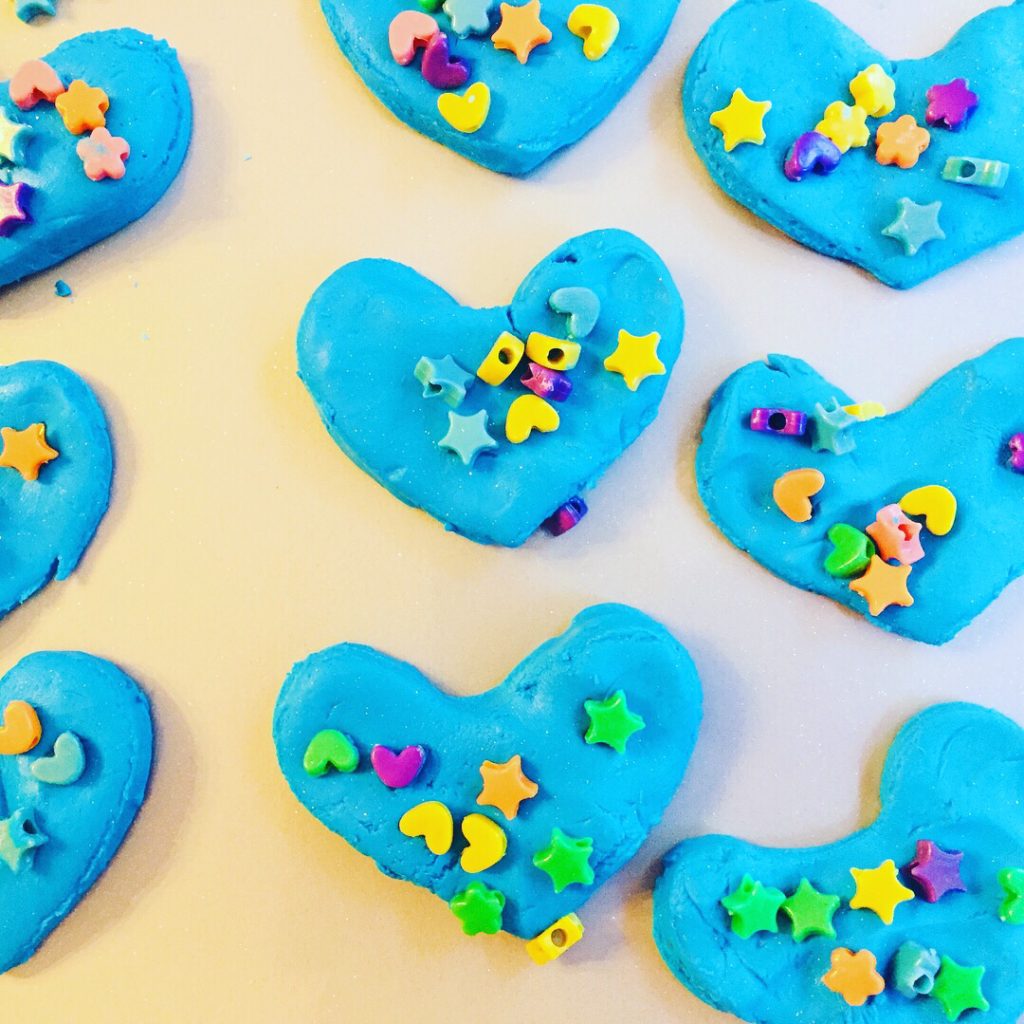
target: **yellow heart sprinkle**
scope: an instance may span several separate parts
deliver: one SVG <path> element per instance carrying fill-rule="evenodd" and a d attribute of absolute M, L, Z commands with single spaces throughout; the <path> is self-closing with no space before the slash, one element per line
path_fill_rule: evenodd
<path fill-rule="evenodd" d="M 471 85 L 463 95 L 451 92 L 441 94 L 438 98 L 438 109 L 443 118 L 456 130 L 465 134 L 472 134 L 479 130 L 487 120 L 490 107 L 490 89 L 484 82 L 478 82 Z"/>

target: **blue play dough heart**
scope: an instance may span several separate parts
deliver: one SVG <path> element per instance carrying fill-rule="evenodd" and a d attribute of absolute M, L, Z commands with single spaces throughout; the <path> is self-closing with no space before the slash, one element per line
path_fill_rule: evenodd
<path fill-rule="evenodd" d="M 10 701 L 23 700 L 35 708 L 43 731 L 39 745 L 22 756 L 0 756 L 0 818 L 5 819 L 19 811 L 30 812 L 46 841 L 35 849 L 32 861 L 16 873 L 0 861 L 0 971 L 5 971 L 27 959 L 87 892 L 117 852 L 144 799 L 150 770 L 153 734 L 148 700 L 132 679 L 112 663 L 80 652 L 41 652 L 25 658 L 0 680 L 0 714 Z M 72 731 L 82 742 L 86 766 L 79 780 L 67 785 L 50 785 L 37 780 L 30 769 L 34 760 L 51 756 L 57 736 Z"/>
<path fill-rule="evenodd" d="M 970 21 L 941 52 L 921 60 L 891 61 L 812 0 L 741 0 L 714 24 L 690 62 L 683 95 L 687 128 L 694 145 L 715 181 L 733 198 L 798 241 L 825 254 L 860 265 L 888 285 L 906 289 L 1024 230 L 1024 2 L 992 10 Z M 848 85 L 859 71 L 877 62 L 896 80 L 896 109 L 891 115 L 867 121 L 873 137 L 866 148 L 849 150 L 832 176 L 809 175 L 799 184 L 787 180 L 782 166 L 795 139 L 815 128 L 828 104 L 837 101 L 853 104 Z M 979 107 L 961 131 L 932 128 L 930 146 L 913 170 L 877 165 L 873 133 L 879 124 L 909 113 L 924 127 L 928 88 L 965 77 L 980 99 Z M 727 105 L 735 88 L 774 105 L 763 122 L 768 139 L 763 146 L 743 145 L 726 154 L 720 131 L 708 124 L 711 113 Z M 881 231 L 896 220 L 898 201 L 905 196 L 923 205 L 941 201 L 940 222 L 947 238 L 926 244 L 915 256 L 906 256 L 900 243 Z M 1007 186 L 999 191 L 947 182 L 941 177 L 948 156 L 1000 160 L 1012 166 Z"/>
<path fill-rule="evenodd" d="M 833 396 L 846 405 L 854 400 L 802 361 L 778 355 L 740 369 L 723 383 L 712 399 L 696 462 L 698 491 L 713 521 L 732 542 L 789 583 L 843 603 L 886 630 L 937 645 L 948 641 L 994 600 L 1006 585 L 1024 572 L 1024 547 L 1020 540 L 1020 511 L 1024 497 L 1024 475 L 1009 468 L 1008 440 L 1024 427 L 1024 339 L 1004 343 L 947 373 L 905 410 L 851 427 L 857 449 L 843 456 L 812 451 L 807 437 L 792 438 L 751 431 L 749 416 L 755 407 L 794 409 L 812 416 L 816 402 L 826 405 Z M 926 557 L 913 565 L 908 585 L 915 602 L 911 608 L 890 607 L 877 617 L 868 617 L 866 602 L 849 589 L 848 581 L 828 576 L 822 565 L 832 549 L 826 534 L 831 525 L 844 522 L 863 530 L 881 508 L 900 501 L 911 490 L 932 484 L 946 486 L 959 501 L 958 516 L 952 532 L 943 538 L 920 532 Z M 784 472 L 803 467 L 819 468 L 827 482 L 814 498 L 814 517 L 802 526 L 788 520 L 772 501 L 773 484 Z"/>
<path fill-rule="evenodd" d="M 619 36 L 604 58 L 592 62 L 583 55 L 583 41 L 568 31 L 567 20 L 578 0 L 543 0 L 541 17 L 552 33 L 552 41 L 535 49 L 524 67 L 510 51 L 497 51 L 488 36 L 456 37 L 442 8 L 434 15 L 442 31 L 449 36 L 453 55 L 467 59 L 471 65 L 471 82 L 485 82 L 491 90 L 491 110 L 485 125 L 474 134 L 464 134 L 451 127 L 439 114 L 437 101 L 440 91 L 428 83 L 419 72 L 420 56 L 406 67 L 393 60 L 388 43 L 388 28 L 396 13 L 419 7 L 415 0 L 384 0 L 370 4 L 348 0 L 321 0 L 321 7 L 342 50 L 367 85 L 396 116 L 420 132 L 490 169 L 513 175 L 526 175 L 557 151 L 576 142 L 608 115 L 657 52 L 680 0 L 653 0 L 624 7 L 612 4 L 620 20 Z M 494 0 L 491 28 L 499 24 L 499 4 Z"/>
<path fill-rule="evenodd" d="M 106 126 L 114 136 L 124 137 L 131 148 L 124 179 L 93 182 L 86 176 L 75 146 L 83 136 L 71 135 L 53 104 L 43 101 L 29 111 L 20 111 L 10 99 L 7 82 L 0 84 L 0 109 L 10 120 L 30 126 L 24 158 L 0 179 L 8 183 L 25 182 L 34 189 L 26 203 L 32 222 L 15 227 L 7 237 L 0 237 L 0 287 L 56 264 L 112 234 L 144 215 L 163 195 L 177 176 L 185 157 L 191 135 L 192 115 L 189 87 L 174 51 L 164 42 L 128 28 L 82 35 L 65 42 L 44 59 L 68 86 L 76 78 L 107 92 L 110 102 Z"/>
<path fill-rule="evenodd" d="M 28 481 L 14 468 L 0 468 L 0 548 L 4 567 L 0 577 L 0 616 L 26 600 L 53 579 L 66 579 L 77 566 L 109 504 L 113 465 L 112 447 L 106 419 L 94 393 L 82 379 L 61 364 L 34 360 L 0 368 L 0 426 L 23 430 L 35 423 L 45 423 L 47 443 L 60 454 L 40 469 L 37 481 Z"/>
<path fill-rule="evenodd" d="M 966 703 L 935 706 L 911 720 L 899 733 L 889 753 L 881 784 L 881 811 L 872 825 L 832 845 L 805 849 L 769 849 L 718 835 L 685 841 L 668 854 L 654 894 L 654 936 L 665 962 L 682 983 L 701 999 L 744 1020 L 766 1024 L 790 1024 L 794 1021 L 835 1024 L 858 1020 L 903 1024 L 946 1020 L 934 998 L 907 999 L 896 990 L 887 972 L 894 953 L 904 942 L 913 941 L 966 967 L 985 966 L 982 988 L 991 1008 L 987 1014 L 968 1014 L 989 1024 L 1013 1024 L 1024 1009 L 1024 980 L 1019 969 L 1024 950 L 1024 928 L 1001 922 L 998 911 L 1005 895 L 997 878 L 1003 868 L 1023 866 L 1024 733 L 1015 723 L 993 711 Z M 967 893 L 949 893 L 933 904 L 919 896 L 896 907 L 893 926 L 885 926 L 871 910 L 850 910 L 847 903 L 856 891 L 850 868 L 873 869 L 889 858 L 901 869 L 915 858 L 917 840 L 930 840 L 946 851 L 963 851 L 961 872 Z M 780 914 L 779 934 L 759 933 L 746 940 L 733 933 L 720 900 L 737 888 L 745 874 L 790 895 L 805 877 L 821 892 L 843 898 L 833 922 L 838 938 L 815 936 L 796 944 L 787 919 Z M 854 1010 L 820 982 L 837 947 L 871 950 L 888 987 L 865 1007 Z M 900 872 L 903 885 L 912 883 L 907 872 Z"/>
<path fill-rule="evenodd" d="M 451 529 L 479 542 L 511 546 L 522 544 L 557 508 L 592 485 L 655 417 L 683 339 L 683 305 L 666 266 L 647 245 L 626 232 L 606 230 L 583 235 L 558 248 L 529 274 L 509 306 L 478 310 L 460 306 L 450 295 L 406 266 L 386 260 L 363 260 L 342 267 L 318 289 L 306 310 L 298 334 L 298 372 L 311 393 L 333 439 L 362 468 L 402 501 L 427 511 Z M 533 436 L 517 447 L 506 441 L 503 427 L 512 399 L 529 393 L 520 383 L 526 363 L 495 389 L 478 380 L 457 412 L 467 416 L 485 408 L 498 447 L 468 470 L 455 455 L 437 446 L 448 430 L 448 407 L 440 399 L 426 399 L 413 371 L 422 355 L 438 360 L 447 354 L 473 374 L 502 332 L 511 331 L 524 339 L 533 330 L 564 339 L 567 318 L 550 310 L 548 297 L 559 288 L 588 287 L 600 298 L 601 312 L 596 330 L 581 340 L 583 355 L 571 373 L 573 395 L 558 407 L 562 424 L 556 432 Z M 620 328 L 638 335 L 660 332 L 658 355 L 668 372 L 642 381 L 636 392 L 629 391 L 621 375 L 604 370 L 603 361 L 615 349 Z"/>
<path fill-rule="evenodd" d="M 366 647 L 345 644 L 315 654 L 294 667 L 279 696 L 272 727 L 281 769 L 296 796 L 322 822 L 376 862 L 384 873 L 428 888 L 446 901 L 477 879 L 506 895 L 503 930 L 529 938 L 577 907 L 635 854 L 679 785 L 694 743 L 701 715 L 700 684 L 688 653 L 661 626 L 634 609 L 606 604 L 581 612 L 565 634 L 544 644 L 495 688 L 475 697 L 457 698 L 444 694 L 413 667 Z M 532 854 L 548 845 L 554 826 L 573 836 L 593 838 L 594 885 L 573 884 L 555 895 L 550 877 L 531 864 Z M 519 753 L 525 774 L 539 785 L 539 795 L 521 804 L 519 816 L 510 821 L 494 807 L 477 805 L 483 760 L 504 762 Z M 591 698 L 603 699 L 622 688 L 630 710 L 644 717 L 645 727 L 631 736 L 621 756 L 606 745 L 584 743 L 588 720 L 582 703 Z M 480 812 L 498 822 L 508 835 L 508 853 L 495 867 L 478 874 L 466 874 L 459 865 L 461 817 Z M 397 823 L 405 811 L 427 799 L 445 802 L 455 817 L 456 841 L 449 855 L 433 856 L 422 841 L 401 835 Z M 354 774 L 307 775 L 302 758 L 311 738 L 325 728 L 340 730 L 356 744 L 362 760 Z M 428 749 L 426 765 L 412 786 L 394 791 L 385 787 L 370 768 L 369 752 L 376 743 L 398 750 L 417 743 Z"/>

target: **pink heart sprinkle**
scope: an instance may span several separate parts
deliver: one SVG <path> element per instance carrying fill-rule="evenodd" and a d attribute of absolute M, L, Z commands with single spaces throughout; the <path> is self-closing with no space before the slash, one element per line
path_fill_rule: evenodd
<path fill-rule="evenodd" d="M 389 788 L 396 789 L 404 788 L 413 782 L 421 771 L 426 759 L 426 749 L 418 745 L 405 747 L 399 754 L 382 745 L 374 745 L 371 750 L 371 763 L 380 780 Z"/>
<path fill-rule="evenodd" d="M 66 91 L 60 78 L 51 66 L 41 60 L 35 60 L 24 63 L 11 79 L 9 85 L 9 93 L 12 100 L 19 109 L 26 111 L 35 107 L 40 101 L 45 100 L 52 103 L 55 99 Z"/>

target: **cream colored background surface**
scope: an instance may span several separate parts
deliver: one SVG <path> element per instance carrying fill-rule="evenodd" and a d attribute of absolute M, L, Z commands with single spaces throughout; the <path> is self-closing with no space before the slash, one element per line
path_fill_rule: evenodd
<path fill-rule="evenodd" d="M 79 31 L 130 24 L 168 38 L 178 48 L 193 88 L 197 116 L 193 148 L 180 181 L 149 218 L 65 265 L 0 294 L 3 360 L 45 357 L 67 362 L 96 387 L 112 421 L 118 461 L 113 505 L 79 571 L 0 623 L 0 668 L 37 649 L 81 648 L 120 662 L 151 694 L 160 735 L 150 797 L 113 867 L 30 963 L 0 980 L 4 1020 L 51 1022 L 278 1021 L 720 1021 L 672 979 L 650 941 L 650 887 L 659 857 L 679 838 L 719 829 L 777 845 L 829 841 L 872 816 L 881 754 L 903 719 L 933 701 L 968 696 L 1024 720 L 1018 670 L 1024 591 L 1018 584 L 959 639 L 940 651 L 891 637 L 759 570 L 710 527 L 695 496 L 691 458 L 704 402 L 729 371 L 772 350 L 800 354 L 853 393 L 898 406 L 955 363 L 1024 330 L 1020 299 L 1024 243 L 1012 243 L 904 296 L 754 224 L 712 188 L 684 136 L 677 95 L 686 58 L 727 0 L 684 0 L 666 44 L 648 73 L 601 128 L 530 181 L 510 181 L 473 166 L 396 123 L 365 90 L 340 55 L 313 0 L 61 0 L 59 17 L 44 27 L 24 28 L 0 2 L 0 78 Z M 637 860 L 585 907 L 586 942 L 552 967 L 534 968 L 515 939 L 467 940 L 435 897 L 385 878 L 298 806 L 278 772 L 269 731 L 273 701 L 291 664 L 311 651 L 348 638 L 410 660 L 460 694 L 484 690 L 587 603 L 630 601 L 664 621 L 691 649 L 705 682 L 706 721 L 688 778 Z M 659 419 L 595 493 L 587 525 L 559 542 L 539 540 L 516 552 L 479 549 L 391 499 L 334 448 L 295 374 L 294 329 L 313 288 L 343 261 L 374 254 L 413 264 L 470 304 L 504 303 L 530 266 L 568 236 L 601 226 L 628 227 L 657 247 L 671 267 L 688 307 L 687 339 Z M 985 0 L 826 0 L 829 6 L 896 56 L 930 52 Z M 73 302 L 52 295 L 58 275 L 74 287 Z"/>

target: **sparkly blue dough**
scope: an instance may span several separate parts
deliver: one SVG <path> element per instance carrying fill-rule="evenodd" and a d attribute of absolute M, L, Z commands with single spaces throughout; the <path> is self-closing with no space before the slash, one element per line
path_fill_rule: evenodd
<path fill-rule="evenodd" d="M 909 939 L 967 966 L 985 966 L 983 990 L 991 1005 L 990 1013 L 963 1016 L 990 1024 L 1014 1024 L 1024 1009 L 1024 980 L 1019 969 L 1024 952 L 1024 928 L 1002 923 L 997 916 L 1004 894 L 996 878 L 1000 869 L 1020 865 L 1024 846 L 1024 734 L 1017 724 L 993 711 L 969 704 L 938 705 L 912 718 L 896 737 L 887 759 L 881 783 L 881 810 L 873 825 L 831 845 L 802 849 L 768 849 L 723 836 L 709 836 L 683 842 L 668 854 L 654 892 L 654 937 L 665 963 L 688 989 L 705 1002 L 755 1024 L 846 1024 L 853 1020 L 906 1024 L 946 1020 L 934 998 L 905 999 L 889 981 L 888 967 L 898 948 Z M 913 859 L 919 838 L 965 853 L 961 871 L 968 893 L 947 895 L 933 905 L 919 898 L 896 907 L 894 925 L 886 927 L 872 911 L 847 908 L 855 889 L 850 868 L 874 868 L 890 857 L 900 869 Z M 777 935 L 763 933 L 744 941 L 733 933 L 720 900 L 735 888 L 745 873 L 791 894 L 804 876 L 822 892 L 841 896 L 844 902 L 833 921 L 838 938 L 813 937 L 795 944 L 783 914 Z M 856 1011 L 820 983 L 836 947 L 871 950 L 888 985 L 884 992 Z"/>
<path fill-rule="evenodd" d="M 36 709 L 42 728 L 41 742 L 26 755 L 0 757 L 0 817 L 5 819 L 20 810 L 29 812 L 46 840 L 35 849 L 32 862 L 16 874 L 0 862 L 0 972 L 24 962 L 72 910 L 106 868 L 120 846 L 143 801 L 150 772 L 153 734 L 148 700 L 132 679 L 110 662 L 79 652 L 40 652 L 24 658 L 0 680 L 0 711 L 12 700 L 24 700 Z M 37 780 L 30 770 L 35 759 L 50 756 L 57 736 L 70 730 L 83 742 L 86 770 L 75 783 L 53 786 Z"/>
<path fill-rule="evenodd" d="M 71 370 L 54 362 L 30 361 L 0 367 L 0 425 L 22 430 L 37 422 L 45 423 L 47 442 L 61 454 L 41 467 L 37 481 L 25 481 L 16 469 L 0 467 L 0 530 L 3 570 L 0 576 L 0 615 L 7 614 L 55 578 L 63 581 L 76 568 L 109 505 L 113 465 L 111 441 L 105 416 L 91 388 Z"/>
<path fill-rule="evenodd" d="M 383 873 L 421 885 L 447 901 L 476 879 L 506 895 L 503 930 L 528 939 L 580 905 L 635 854 L 681 782 L 701 719 L 700 683 L 688 653 L 660 625 L 636 610 L 614 604 L 585 609 L 564 634 L 540 646 L 498 686 L 477 696 L 460 698 L 442 693 L 414 667 L 366 647 L 347 644 L 323 650 L 295 666 L 281 690 L 274 715 L 273 734 L 281 769 L 297 798 L 324 824 L 374 860 Z M 594 885 L 571 885 L 556 896 L 550 877 L 532 865 L 531 856 L 549 843 L 552 827 L 594 840 Z M 582 706 L 585 699 L 606 697 L 622 688 L 630 709 L 645 718 L 646 728 L 630 737 L 624 754 L 582 740 L 589 722 Z M 518 816 L 509 822 L 497 808 L 477 805 L 483 760 L 502 763 L 519 753 L 524 772 L 540 786 L 538 796 L 521 804 Z M 508 853 L 494 868 L 472 876 L 457 863 L 463 844 L 458 823 L 468 813 L 483 813 L 498 822 L 508 835 Z M 435 857 L 421 840 L 402 836 L 397 823 L 404 812 L 424 800 L 440 800 L 451 809 L 457 826 L 451 853 Z M 330 728 L 344 732 L 358 748 L 361 760 L 355 773 L 310 777 L 303 768 L 303 753 L 316 732 Z M 411 787 L 391 791 L 378 780 L 369 763 L 370 748 L 379 743 L 397 749 L 418 743 L 429 749 L 424 769 Z"/>
<path fill-rule="evenodd" d="M 885 630 L 937 645 L 948 641 L 998 597 L 1006 585 L 1024 572 L 1024 546 L 1021 542 L 1020 511 L 1024 497 L 1024 475 L 1008 467 L 1010 437 L 1024 428 L 1024 339 L 1010 340 L 945 374 L 906 409 L 850 428 L 857 449 L 842 456 L 812 451 L 806 438 L 792 439 L 749 430 L 751 409 L 764 405 L 812 412 L 815 404 L 836 397 L 843 405 L 855 401 L 800 360 L 778 355 L 744 367 L 727 379 L 712 399 L 696 461 L 697 488 L 711 518 L 728 539 L 768 569 L 794 585 L 843 603 Z M 916 603 L 910 608 L 891 607 L 877 617 L 868 616 L 866 602 L 848 588 L 849 581 L 830 577 L 822 566 L 831 549 L 825 537 L 830 526 L 843 522 L 864 530 L 883 506 L 898 502 L 908 491 L 930 484 L 946 485 L 959 501 L 958 517 L 952 532 L 943 538 L 921 531 L 926 557 L 913 566 L 908 585 Z M 818 468 L 826 478 L 825 488 L 814 498 L 815 516 L 803 526 L 789 521 L 772 502 L 772 483 L 786 471 L 805 467 Z"/>
<path fill-rule="evenodd" d="M 734 199 L 799 242 L 823 253 L 859 265 L 890 286 L 907 289 L 1024 230 L 1024 1 L 987 11 L 968 23 L 941 52 L 921 60 L 891 61 L 812 0 L 740 0 L 713 25 L 690 62 L 682 95 L 688 133 L 714 180 Z M 782 166 L 796 137 L 815 128 L 829 102 L 854 103 L 848 85 L 859 71 L 877 62 L 896 80 L 896 110 L 884 118 L 867 120 L 873 136 L 867 147 L 849 151 L 831 176 L 808 175 L 800 184 L 788 181 Z M 878 166 L 873 139 L 877 125 L 909 112 L 924 127 L 928 88 L 963 76 L 980 98 L 979 107 L 961 131 L 931 128 L 931 144 L 914 169 Z M 755 100 L 770 100 L 773 105 L 764 122 L 767 138 L 764 146 L 742 145 L 726 154 L 720 131 L 709 124 L 710 113 L 726 106 L 736 87 Z M 901 243 L 881 233 L 896 218 L 898 201 L 905 196 L 922 205 L 941 200 L 940 222 L 947 238 L 927 244 L 916 256 L 905 256 Z M 947 158 L 956 156 L 1001 160 L 1013 166 L 1003 190 L 967 187 L 941 179 Z"/>
<path fill-rule="evenodd" d="M 441 93 L 424 79 L 419 71 L 420 56 L 404 68 L 393 59 L 388 42 L 388 27 L 396 14 L 416 6 L 405 0 L 385 0 L 371 4 L 349 0 L 320 0 L 323 12 L 345 56 L 372 91 L 402 121 L 453 150 L 493 170 L 512 175 L 526 175 L 559 150 L 574 143 L 603 120 L 632 85 L 655 54 L 670 25 L 679 0 L 650 0 L 618 10 L 620 34 L 609 52 L 600 61 L 590 61 L 582 54 L 583 40 L 569 32 L 566 21 L 578 0 L 543 0 L 541 18 L 552 34 L 552 41 L 535 49 L 524 67 L 512 52 L 496 50 L 488 35 L 457 38 L 443 9 L 433 15 L 451 40 L 453 55 L 467 59 L 472 66 L 470 82 L 485 81 L 491 90 L 492 104 L 486 124 L 474 134 L 459 133 L 438 114 L 437 98 Z M 500 4 L 495 0 L 491 23 L 496 27 L 500 19 Z"/>
<path fill-rule="evenodd" d="M 362 260 L 341 268 L 317 290 L 305 312 L 298 334 L 298 372 L 312 395 L 331 436 L 356 463 L 402 501 L 428 512 L 454 531 L 479 542 L 510 546 L 522 544 L 556 509 L 592 485 L 655 417 L 683 339 L 683 305 L 666 267 L 650 247 L 628 233 L 604 229 L 563 244 L 528 275 L 509 306 L 477 310 L 461 306 L 443 290 L 404 265 L 384 260 Z M 571 286 L 589 287 L 599 296 L 601 312 L 597 328 L 582 341 L 583 355 L 570 375 L 574 393 L 559 409 L 562 425 L 552 434 L 536 435 L 517 447 L 505 440 L 504 423 L 512 399 L 529 392 L 520 383 L 526 363 L 497 389 L 478 381 L 458 410 L 466 417 L 487 408 L 491 432 L 500 444 L 493 454 L 481 455 L 470 473 L 457 457 L 437 446 L 449 427 L 445 403 L 424 398 L 413 371 L 424 352 L 436 358 L 449 353 L 462 366 L 475 372 L 502 331 L 512 331 L 525 340 L 531 330 L 566 338 L 567 318 L 552 311 L 547 303 L 553 290 Z M 641 335 L 657 330 L 662 336 L 658 352 L 669 373 L 642 381 L 636 393 L 629 391 L 621 375 L 604 370 L 603 360 L 615 350 L 619 328 Z"/>
<path fill-rule="evenodd" d="M 13 167 L 12 182 L 24 181 L 34 189 L 27 202 L 31 223 L 15 227 L 7 237 L 0 237 L 0 287 L 54 265 L 118 231 L 145 214 L 169 188 L 182 166 L 191 136 L 192 114 L 188 85 L 174 51 L 165 43 L 129 28 L 84 34 L 65 42 L 44 58 L 67 85 L 78 77 L 106 91 L 111 102 L 106 125 L 113 135 L 125 137 L 131 148 L 124 179 L 94 182 L 87 178 L 75 148 L 81 137 L 67 131 L 54 105 L 43 101 L 27 112 L 19 110 L 10 99 L 7 82 L 0 84 L 0 108 L 11 120 L 29 125 L 25 164 Z"/>

